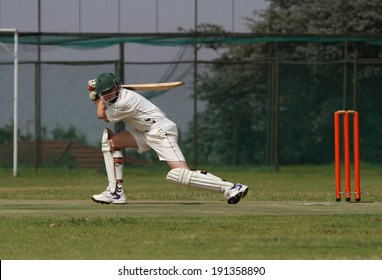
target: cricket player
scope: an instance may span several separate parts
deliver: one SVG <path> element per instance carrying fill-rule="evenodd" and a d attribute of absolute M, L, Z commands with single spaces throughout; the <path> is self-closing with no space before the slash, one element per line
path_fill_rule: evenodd
<path fill-rule="evenodd" d="M 178 132 L 176 124 L 166 117 L 165 113 L 145 98 L 134 91 L 122 88 L 121 79 L 112 73 L 102 73 L 94 80 L 89 80 L 88 87 L 90 98 L 95 104 L 97 117 L 106 122 L 115 122 L 122 121 L 129 125 L 132 129 L 115 134 L 111 130 L 106 128 L 103 133 L 101 149 L 103 154 L 109 184 L 102 193 L 93 195 L 92 200 L 98 203 L 107 204 L 122 204 L 127 202 L 123 186 L 123 154 L 121 149 L 128 148 L 133 148 L 142 153 L 151 149 L 155 151 L 161 161 L 166 161 L 171 170 L 167 174 L 166 180 L 187 187 L 195 188 L 223 194 L 229 204 L 236 204 L 247 195 L 248 186 L 239 183 L 235 184 L 224 180 L 205 171 L 190 169 L 178 145 Z"/>

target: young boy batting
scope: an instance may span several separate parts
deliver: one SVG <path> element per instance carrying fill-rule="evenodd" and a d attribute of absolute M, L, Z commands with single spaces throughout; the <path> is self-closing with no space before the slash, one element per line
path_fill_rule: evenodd
<path fill-rule="evenodd" d="M 109 184 L 102 193 L 93 195 L 92 200 L 98 203 L 115 204 L 122 204 L 127 202 L 123 186 L 123 154 L 121 149 L 128 148 L 135 148 L 141 153 L 153 149 L 161 161 L 166 161 L 171 170 L 167 174 L 166 180 L 180 185 L 224 194 L 228 204 L 236 204 L 247 195 L 248 186 L 240 183 L 234 183 L 226 181 L 205 171 L 190 169 L 178 145 L 178 130 L 176 124 L 166 117 L 165 113 L 148 100 L 134 91 L 122 87 L 121 79 L 112 73 L 102 73 L 94 80 L 89 80 L 88 87 L 90 98 L 95 104 L 97 117 L 106 122 L 115 122 L 122 121 L 130 125 L 132 129 L 115 134 L 109 129 L 105 129 L 102 136 L 102 150 Z"/>

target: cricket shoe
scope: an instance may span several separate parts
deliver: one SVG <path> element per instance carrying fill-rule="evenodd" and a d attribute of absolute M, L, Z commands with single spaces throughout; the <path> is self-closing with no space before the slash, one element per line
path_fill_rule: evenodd
<path fill-rule="evenodd" d="M 106 204 L 111 204 L 109 203 L 118 204 L 124 204 L 127 202 L 125 194 L 123 190 L 124 189 L 117 188 L 117 190 L 115 193 L 111 193 L 108 187 L 107 189 L 100 194 L 96 194 L 92 196 L 92 200 L 97 203 Z"/>
<path fill-rule="evenodd" d="M 225 190 L 224 195 L 227 200 L 227 203 L 230 204 L 235 204 L 239 203 L 239 201 L 247 195 L 248 191 L 248 186 L 238 183 L 232 187 Z"/>

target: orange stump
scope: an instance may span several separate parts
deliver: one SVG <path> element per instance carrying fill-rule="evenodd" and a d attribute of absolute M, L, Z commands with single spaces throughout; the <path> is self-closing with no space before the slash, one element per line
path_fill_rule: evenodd
<path fill-rule="evenodd" d="M 335 167 L 336 187 L 336 201 L 341 201 L 341 161 L 340 140 L 340 115 L 337 111 L 334 114 L 334 120 L 335 140 Z"/>
<path fill-rule="evenodd" d="M 340 148 L 341 144 L 340 129 L 340 116 L 343 115 L 343 131 L 344 153 L 344 162 L 345 184 L 345 193 L 346 201 L 351 202 L 351 194 L 355 193 L 355 201 L 360 201 L 361 197 L 360 184 L 360 162 L 359 139 L 359 113 L 355 111 L 351 110 L 345 111 L 346 110 L 341 110 L 334 113 L 334 126 L 335 158 L 335 165 L 336 187 L 336 201 L 341 201 L 341 194 L 343 194 L 341 191 L 341 153 Z M 351 185 L 350 162 L 350 136 L 349 115 L 353 115 L 353 133 L 354 137 L 353 141 L 354 151 L 354 169 L 355 191 L 351 193 Z"/>
<path fill-rule="evenodd" d="M 355 193 L 356 201 L 360 201 L 361 197 L 360 182 L 360 153 L 359 132 L 359 113 L 355 112 L 353 117 L 354 117 L 354 168 L 355 188 Z"/>

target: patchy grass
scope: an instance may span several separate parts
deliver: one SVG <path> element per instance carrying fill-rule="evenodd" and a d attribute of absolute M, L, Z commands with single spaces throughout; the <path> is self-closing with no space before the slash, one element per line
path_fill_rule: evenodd
<path fill-rule="evenodd" d="M 361 173 L 362 190 L 371 194 L 363 196 L 361 203 L 334 202 L 334 179 L 332 166 L 292 166 L 282 168 L 279 173 L 266 168 L 253 168 L 215 169 L 208 170 L 228 180 L 244 182 L 250 186 L 250 193 L 239 205 L 227 205 L 222 195 L 193 189 L 187 189 L 168 183 L 164 179 L 167 169 L 160 166 L 147 168 L 126 168 L 126 189 L 129 202 L 125 205 L 97 205 L 90 200 L 91 194 L 103 191 L 106 181 L 106 175 L 89 170 L 42 169 L 38 172 L 31 170 L 21 170 L 18 177 L 13 178 L 10 170 L 0 170 L 0 232 L 2 239 L 0 246 L 0 259 L 156 259 L 344 259 L 382 259 L 382 203 L 380 185 L 382 172 L 378 166 L 364 166 Z"/>

